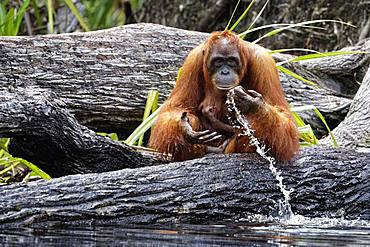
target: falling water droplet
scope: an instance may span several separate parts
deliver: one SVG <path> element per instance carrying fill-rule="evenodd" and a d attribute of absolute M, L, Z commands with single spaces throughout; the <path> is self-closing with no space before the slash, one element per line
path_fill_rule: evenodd
<path fill-rule="evenodd" d="M 289 204 L 291 190 L 287 190 L 283 182 L 283 178 L 280 173 L 275 166 L 276 162 L 275 158 L 269 155 L 266 146 L 257 139 L 254 134 L 254 130 L 250 126 L 248 120 L 242 115 L 237 107 L 236 107 L 234 99 L 234 91 L 230 90 L 228 93 L 226 103 L 227 108 L 230 113 L 235 113 L 236 120 L 229 115 L 228 114 L 228 119 L 233 126 L 242 129 L 241 135 L 246 135 L 249 139 L 249 143 L 256 148 L 256 151 L 261 157 L 269 162 L 269 168 L 277 180 L 278 182 L 278 186 L 283 194 L 284 196 L 284 201 L 280 203 L 279 208 L 279 216 L 287 220 L 293 218 L 294 214 L 292 211 L 290 203 Z"/>

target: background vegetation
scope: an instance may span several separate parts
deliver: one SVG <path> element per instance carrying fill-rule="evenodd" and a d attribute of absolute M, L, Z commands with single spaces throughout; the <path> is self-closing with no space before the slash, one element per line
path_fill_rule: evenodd
<path fill-rule="evenodd" d="M 78 31 L 102 29 L 124 24 L 139 22 L 157 23 L 189 30 L 195 30 L 209 32 L 215 30 L 222 30 L 228 22 L 238 0 L 103 0 L 18 0 L 14 1 L 6 0 L 0 3 L 0 35 L 28 35 L 52 33 L 61 33 Z M 301 47 L 322 51 L 331 51 L 360 42 L 369 36 L 370 24 L 370 2 L 365 0 L 340 1 L 314 0 L 269 0 L 264 11 L 257 21 L 255 26 L 261 26 L 276 23 L 297 23 L 317 19 L 332 19 L 344 21 L 357 26 L 356 30 L 341 24 L 321 24 L 327 30 L 294 30 L 281 34 L 277 38 L 265 40 L 263 44 L 271 49 Z M 243 31 L 253 19 L 259 14 L 259 10 L 263 7 L 266 1 L 257 0 L 252 8 L 236 29 L 237 33 Z M 252 0 L 241 0 L 240 5 L 234 16 L 239 16 Z M 249 39 L 257 38 L 262 33 L 256 32 Z"/>

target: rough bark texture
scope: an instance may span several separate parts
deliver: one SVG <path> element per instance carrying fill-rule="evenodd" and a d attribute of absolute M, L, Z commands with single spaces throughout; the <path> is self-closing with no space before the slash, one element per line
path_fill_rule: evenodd
<path fill-rule="evenodd" d="M 73 174 L 110 171 L 119 169 L 141 167 L 145 165 L 153 165 L 155 160 L 136 152 L 130 147 L 126 145 L 98 135 L 89 129 L 79 124 L 75 118 L 65 109 L 65 105 L 60 101 L 55 99 L 55 95 L 38 94 L 38 92 L 20 91 L 16 91 L 11 93 L 3 92 L 0 96 L 0 136 L 12 137 L 10 152 L 14 155 L 22 157 L 35 163 L 52 177 L 58 177 Z"/>
<path fill-rule="evenodd" d="M 112 222 L 129 223 L 154 223 L 165 222 L 200 223 L 205 224 L 215 222 L 241 220 L 255 214 L 278 216 L 279 201 L 283 200 L 283 196 L 277 185 L 277 181 L 270 171 L 267 164 L 255 155 L 234 155 L 228 156 L 213 156 L 185 162 L 98 174 L 68 176 L 50 181 L 34 182 L 26 184 L 18 184 L 2 187 L 0 191 L 0 206 L 3 212 L 0 216 L 0 226 L 49 224 L 65 222 L 73 224 L 106 223 Z M 310 217 L 336 217 L 370 219 L 369 182 L 370 167 L 367 162 L 370 156 L 346 150 L 320 149 L 305 149 L 295 162 L 289 165 L 279 165 L 278 170 L 282 172 L 287 189 L 293 189 L 290 202 L 294 213 Z"/>
<path fill-rule="evenodd" d="M 355 97 L 351 106 L 348 114 L 346 117 L 333 132 L 337 140 L 339 145 L 345 147 L 357 148 L 370 147 L 370 81 L 370 67 Z M 325 143 L 330 142 L 326 138 Z"/>
<path fill-rule="evenodd" d="M 0 90 L 9 90 L 20 88 L 25 88 L 29 90 L 54 92 L 67 106 L 75 115 L 79 122 L 95 130 L 114 131 L 131 129 L 136 121 L 140 121 L 145 103 L 146 96 L 148 89 L 157 89 L 160 93 L 160 103 L 166 98 L 173 86 L 178 69 L 181 65 L 183 60 L 191 49 L 207 38 L 208 34 L 188 31 L 150 24 L 136 24 L 97 32 L 29 37 L 0 37 Z M 295 64 L 291 68 L 302 76 L 319 84 L 322 88 L 318 89 L 281 73 L 281 79 L 289 101 L 295 105 L 308 104 L 313 104 L 319 108 L 330 123 L 331 127 L 335 127 L 345 116 L 354 94 L 358 87 L 352 80 L 357 75 L 357 80 L 361 81 L 367 57 L 364 53 L 349 56 L 337 57 L 333 66 L 333 60 L 320 60 L 304 65 Z M 323 131 L 323 127 L 319 120 L 309 117 L 313 126 Z M 355 49 L 368 50 L 368 42 Z M 287 56 L 277 55 L 276 60 L 286 60 Z M 338 64 L 343 64 L 340 71 L 335 69 Z"/>
<path fill-rule="evenodd" d="M 206 38 L 207 34 L 203 34 L 151 25 L 131 25 L 127 27 L 95 32 L 65 35 L 55 35 L 32 37 L 1 37 L 0 42 L 0 80 L 1 90 L 12 88 L 28 88 L 34 90 L 42 90 L 53 91 L 68 107 L 76 116 L 80 122 L 89 126 L 101 128 L 114 126 L 119 127 L 130 125 L 130 121 L 141 119 L 147 92 L 151 89 L 158 89 L 161 93 L 162 102 L 174 84 L 176 73 L 183 59 L 192 48 Z"/>

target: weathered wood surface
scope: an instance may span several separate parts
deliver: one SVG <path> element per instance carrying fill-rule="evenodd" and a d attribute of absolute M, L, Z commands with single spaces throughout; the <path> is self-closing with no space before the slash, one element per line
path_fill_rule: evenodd
<path fill-rule="evenodd" d="M 370 83 L 370 67 L 365 76 L 357 93 L 354 98 L 350 108 L 349 112 L 346 117 L 333 132 L 340 146 L 360 149 L 367 148 L 367 151 L 369 151 L 370 145 Z M 328 143 L 331 141 L 327 137 L 322 143 Z"/>
<path fill-rule="evenodd" d="M 11 93 L 3 92 L 0 96 L 0 136 L 13 137 L 9 149 L 13 155 L 25 158 L 30 161 L 35 163 L 52 177 L 58 177 L 73 174 L 78 174 L 96 172 L 102 172 L 130 168 L 141 167 L 147 165 L 152 165 L 156 162 L 150 157 L 145 157 L 130 147 L 124 144 L 99 135 L 84 126 L 80 125 L 76 119 L 65 109 L 65 105 L 60 101 L 56 99 L 55 95 L 41 94 L 37 92 L 21 91 L 16 91 Z"/>
<path fill-rule="evenodd" d="M 283 196 L 277 185 L 277 181 L 270 171 L 267 164 L 254 154 L 235 154 L 228 156 L 220 155 L 184 162 L 104 173 L 100 174 L 74 175 L 47 181 L 33 182 L 26 184 L 16 184 L 0 187 L 0 207 L 3 211 L 0 215 L 0 226 L 49 224 L 63 222 L 70 224 L 81 224 L 118 222 L 123 223 L 151 223 L 166 222 L 201 223 L 203 224 L 239 220 L 255 214 L 278 216 L 278 205 Z M 322 217 L 370 219 L 370 177 L 369 154 L 359 154 L 349 150 L 337 149 L 314 148 L 301 150 L 301 155 L 290 165 L 279 165 L 278 170 L 282 172 L 283 180 L 288 189 L 293 189 L 290 202 L 294 213 L 310 217 Z"/>
<path fill-rule="evenodd" d="M 81 123 L 95 129 L 105 129 L 112 130 L 131 127 L 133 122 L 141 119 L 147 92 L 150 88 L 159 90 L 161 97 L 161 103 L 167 97 L 174 84 L 176 74 L 179 67 L 190 50 L 207 38 L 208 34 L 183 30 L 151 24 L 135 24 L 96 32 L 28 37 L 0 37 L 0 90 L 11 90 L 15 88 L 25 88 L 35 91 L 50 91 L 55 93 L 59 99 L 63 101 Z M 329 121 L 333 119 L 336 124 L 343 119 L 347 112 L 354 92 L 358 88 L 354 84 L 346 85 L 349 80 L 364 67 L 366 54 L 358 54 L 345 57 L 337 58 L 337 63 L 347 65 L 337 74 L 326 74 L 321 71 L 315 72 L 317 68 L 323 67 L 335 70 L 332 61 L 316 61 L 316 66 L 310 64 L 309 70 L 299 64 L 295 64 L 294 69 L 306 78 L 318 83 L 322 87 L 318 89 L 302 82 L 282 74 L 281 79 L 289 101 L 296 105 L 305 104 L 315 104 Z M 277 60 L 283 60 L 284 56 L 276 55 Z M 314 120 L 313 124 L 320 125 L 320 121 Z M 365 45 L 360 49 L 366 49 Z"/>

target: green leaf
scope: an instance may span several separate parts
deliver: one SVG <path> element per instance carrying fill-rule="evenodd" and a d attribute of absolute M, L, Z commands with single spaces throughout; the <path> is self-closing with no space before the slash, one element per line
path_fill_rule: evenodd
<path fill-rule="evenodd" d="M 321 113 L 315 106 L 311 105 L 304 105 L 306 106 L 293 107 L 292 106 L 291 111 L 297 112 L 304 111 L 313 110 L 315 113 L 323 123 L 328 131 L 331 137 L 333 144 L 334 147 L 338 147 L 337 141 L 336 140 L 327 123 L 325 119 Z"/>
<path fill-rule="evenodd" d="M 291 48 L 289 49 L 282 49 L 272 50 L 268 52 L 271 54 L 281 53 L 295 51 L 309 52 L 321 54 L 320 52 L 314 50 L 302 48 Z"/>
<path fill-rule="evenodd" d="M 42 19 L 40 14 L 40 10 L 37 3 L 36 4 L 36 0 L 31 0 L 32 10 L 33 8 L 35 18 L 37 23 L 37 26 L 40 27 L 43 25 Z"/>
<path fill-rule="evenodd" d="M 233 31 L 237 26 L 244 18 L 246 14 L 247 14 L 249 10 L 253 5 L 255 1 L 256 0 L 252 0 L 251 2 L 242 14 L 234 24 L 229 30 L 229 31 Z"/>
<path fill-rule="evenodd" d="M 149 117 L 138 126 L 133 132 L 124 142 L 129 145 L 133 145 L 140 137 L 142 135 L 150 128 L 153 126 L 158 116 L 159 110 L 160 112 L 161 107 L 159 107 L 156 111 L 152 113 Z"/>
<path fill-rule="evenodd" d="M 64 0 L 65 2 L 72 12 L 76 17 L 78 19 L 79 23 L 81 26 L 85 31 L 89 31 L 90 30 L 87 24 L 84 20 L 83 18 L 76 7 L 72 1 L 73 0 Z"/>
<path fill-rule="evenodd" d="M 115 141 L 119 141 L 119 139 L 117 133 L 111 133 L 97 132 L 97 134 L 102 136 L 107 137 Z"/>
<path fill-rule="evenodd" d="M 4 34 L 2 35 L 11 36 L 13 35 L 14 25 L 14 21 L 13 23 L 14 17 L 14 12 L 15 12 L 14 8 L 11 8 L 8 12 L 6 16 L 6 20 L 4 28 Z"/>
<path fill-rule="evenodd" d="M 317 87 L 319 86 L 315 83 L 302 77 L 303 76 L 300 76 L 292 71 L 283 67 L 279 65 L 277 65 L 277 69 L 286 74 L 292 76 L 292 77 L 302 81 L 312 86 Z"/>
<path fill-rule="evenodd" d="M 8 151 L 8 147 L 10 140 L 10 138 L 0 138 L 0 149 L 5 149 L 3 150 Z"/>
<path fill-rule="evenodd" d="M 48 21 L 48 32 L 50 33 L 54 33 L 54 21 L 53 12 L 54 12 L 52 0 L 47 0 L 47 5 Z"/>
<path fill-rule="evenodd" d="M 238 0 L 238 1 L 235 7 L 229 20 L 226 27 L 225 26 L 225 31 L 228 30 L 229 27 L 233 18 L 238 7 L 240 3 L 240 0 Z"/>
<path fill-rule="evenodd" d="M 8 4 L 10 0 L 5 0 L 1 2 L 0 5 L 4 7 L 5 8 Z"/>
<path fill-rule="evenodd" d="M 292 25 L 290 24 L 283 24 L 285 23 L 279 24 L 280 23 L 276 24 L 271 24 L 258 27 L 247 30 L 237 35 L 240 37 L 243 36 L 243 37 L 247 34 L 255 32 L 261 30 L 276 27 L 286 27 Z M 303 27 L 315 29 L 326 29 L 324 28 L 314 26 L 301 26 Z"/>
<path fill-rule="evenodd" d="M 294 111 L 294 107 L 290 109 L 293 117 L 296 122 L 298 127 L 298 131 L 300 135 L 300 138 L 303 142 L 303 146 L 301 141 L 301 146 L 304 147 L 308 144 L 311 146 L 313 145 L 317 145 L 318 141 L 310 125 L 305 124 L 304 122 L 298 114 Z"/>
<path fill-rule="evenodd" d="M 261 10 L 253 21 L 248 28 L 247 31 L 251 29 L 259 18 L 267 6 L 267 5 L 269 2 L 269 0 L 267 0 L 265 4 L 264 5 Z M 245 38 L 245 35 L 243 35 L 239 36 L 243 39 Z"/>
<path fill-rule="evenodd" d="M 119 140 L 117 133 L 113 133 L 109 134 L 109 136 L 112 140 L 116 141 L 120 141 Z"/>
<path fill-rule="evenodd" d="M 25 165 L 29 168 L 39 176 L 44 179 L 49 180 L 52 178 L 46 173 L 39 168 L 33 164 L 23 159 L 19 158 L 17 158 L 21 163 Z"/>
<path fill-rule="evenodd" d="M 343 55 L 362 54 L 367 54 L 370 52 L 356 51 L 334 51 L 332 52 L 328 52 L 320 53 L 310 54 L 299 56 L 296 57 L 279 63 L 277 64 L 280 65 L 285 64 L 291 62 L 296 62 L 313 59 L 317 59 L 321 58 L 328 57 Z"/>
<path fill-rule="evenodd" d="M 299 115 L 291 109 L 291 113 L 295 121 L 296 122 L 298 127 L 301 127 L 306 126 L 306 125 Z"/>
<path fill-rule="evenodd" d="M 16 163 L 15 165 L 11 165 L 2 170 L 0 170 L 0 176 L 6 173 L 14 168 L 14 166 L 18 165 L 19 163 L 20 162 Z"/>
<path fill-rule="evenodd" d="M 29 5 L 30 1 L 31 0 L 24 0 L 24 1 L 19 10 L 19 11 L 16 16 L 15 21 L 13 33 L 14 37 L 15 36 L 18 34 L 21 23 L 23 19 L 25 13 Z"/>
<path fill-rule="evenodd" d="M 312 24 L 330 22 L 339 23 L 345 25 L 352 26 L 350 27 L 355 27 L 354 25 L 344 22 L 336 20 L 313 20 L 311 21 L 307 21 L 294 24 L 277 29 L 274 30 L 267 33 L 261 37 L 252 42 L 255 43 L 257 43 L 263 39 L 267 37 L 270 37 L 275 35 L 281 32 L 286 30 L 295 28 L 300 27 L 305 27 L 305 25 L 309 25 Z"/>
<path fill-rule="evenodd" d="M 144 0 L 129 0 L 129 1 L 131 5 L 132 9 L 134 12 L 138 10 L 142 7 Z"/>
<path fill-rule="evenodd" d="M 0 5 L 0 35 L 4 35 L 4 27 L 6 23 L 6 14 L 7 16 L 5 8 L 1 3 Z"/>
<path fill-rule="evenodd" d="M 143 121 L 145 121 L 149 116 L 151 111 L 154 112 L 158 107 L 158 91 L 154 90 L 149 90 L 145 108 L 144 110 Z M 145 132 L 144 134 L 141 135 L 138 141 L 138 146 L 142 146 L 143 141 Z"/>
<path fill-rule="evenodd" d="M 176 81 L 181 77 L 183 71 L 183 67 L 180 67 L 177 74 Z"/>

